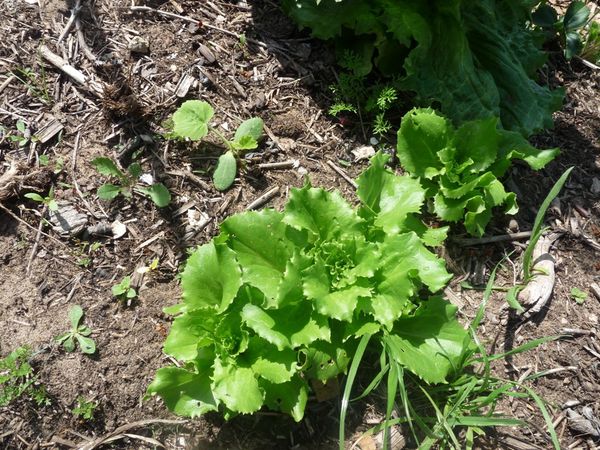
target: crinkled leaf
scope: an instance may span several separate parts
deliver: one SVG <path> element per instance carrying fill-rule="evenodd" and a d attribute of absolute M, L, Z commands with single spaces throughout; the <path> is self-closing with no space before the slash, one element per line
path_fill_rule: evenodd
<path fill-rule="evenodd" d="M 246 325 L 257 333 L 261 337 L 272 344 L 276 346 L 278 350 L 282 350 L 285 348 L 291 348 L 289 340 L 285 334 L 275 330 L 276 322 L 267 313 L 257 306 L 250 304 L 246 304 L 241 311 L 242 319 Z"/>
<path fill-rule="evenodd" d="M 339 235 L 354 232 L 361 227 L 362 221 L 337 191 L 331 193 L 324 190 L 306 186 L 291 192 L 289 201 L 285 209 L 284 222 L 297 229 L 309 231 L 322 240 L 327 240 Z"/>
<path fill-rule="evenodd" d="M 495 116 L 487 119 L 465 122 L 457 131 L 455 137 L 455 144 L 457 151 L 454 157 L 459 162 L 465 161 L 469 159 L 473 161 L 468 170 L 473 173 L 484 171 L 496 160 L 499 144 L 499 134 L 497 130 L 498 120 Z"/>
<path fill-rule="evenodd" d="M 292 416 L 296 422 L 301 421 L 304 415 L 304 412 L 308 397 L 308 387 L 305 381 L 298 376 L 294 376 L 291 380 L 285 383 L 276 384 L 261 380 L 260 384 L 265 393 L 265 403 L 271 410 L 279 410 Z"/>
<path fill-rule="evenodd" d="M 258 411 L 262 407 L 264 395 L 260 388 L 255 374 L 251 368 L 238 367 L 228 364 L 223 365 L 222 361 L 218 359 L 215 362 L 213 378 L 212 391 L 215 398 L 226 405 L 232 412 L 247 414 Z"/>
<path fill-rule="evenodd" d="M 251 284 L 261 290 L 268 299 L 276 299 L 278 294 L 278 288 L 286 269 L 286 263 L 291 256 L 290 244 L 284 240 L 285 232 L 285 225 L 281 222 L 282 214 L 273 210 L 263 210 L 259 212 L 250 212 L 230 217 L 222 223 L 221 228 L 227 235 L 228 244 L 235 253 L 240 264 L 243 268 L 242 277 L 244 282 Z"/>
<path fill-rule="evenodd" d="M 383 339 L 390 356 L 428 383 L 444 383 L 452 371 L 459 368 L 468 334 L 462 327 L 455 317 L 456 307 L 439 297 L 433 297 L 420 306 L 413 316 L 398 319 L 394 327 L 393 333 L 385 335 Z"/>
<path fill-rule="evenodd" d="M 371 289 L 365 287 L 353 286 L 346 289 L 329 293 L 316 299 L 316 305 L 317 311 L 321 314 L 338 320 L 351 321 L 355 309 L 358 303 L 360 297 L 371 297 Z"/>
<path fill-rule="evenodd" d="M 165 341 L 163 350 L 167 354 L 179 360 L 190 361 L 197 357 L 199 348 L 210 344 L 214 338 L 213 336 L 216 318 L 212 311 L 204 309 L 202 310 L 190 311 L 181 315 L 174 320 L 169 333 Z"/>
<path fill-rule="evenodd" d="M 192 140 L 197 140 L 201 139 L 207 135 L 209 123 L 214 114 L 214 110 L 207 102 L 196 100 L 188 100 L 182 104 L 179 108 L 173 115 L 173 132 L 177 135 L 184 138 L 188 138 Z"/>
<path fill-rule="evenodd" d="M 243 356 L 243 361 L 248 364 L 257 375 L 264 379 L 273 383 L 284 383 L 290 381 L 292 377 L 297 371 L 297 353 L 290 349 L 285 349 L 281 350 L 259 338 L 254 338 L 250 341 L 248 349 Z"/>
<path fill-rule="evenodd" d="M 217 245 L 213 241 L 200 247 L 189 257 L 182 276 L 183 300 L 189 311 L 198 308 L 213 308 L 219 312 L 225 311 L 235 297 L 242 283 L 241 271 L 234 252 L 224 245 Z"/>
<path fill-rule="evenodd" d="M 216 411 L 218 405 L 211 391 L 211 381 L 208 373 L 203 372 L 199 374 L 175 367 L 166 367 L 158 370 L 153 381 L 149 386 L 147 390 L 148 395 L 159 395 L 170 410 L 179 415 L 191 417 L 196 417 L 211 411 Z"/>
<path fill-rule="evenodd" d="M 449 145 L 453 135 L 453 130 L 448 120 L 429 109 L 414 109 L 403 117 L 399 131 L 397 144 L 398 156 L 403 167 L 415 176 L 430 179 L 437 175 L 443 173 L 443 166 L 437 153 Z"/>

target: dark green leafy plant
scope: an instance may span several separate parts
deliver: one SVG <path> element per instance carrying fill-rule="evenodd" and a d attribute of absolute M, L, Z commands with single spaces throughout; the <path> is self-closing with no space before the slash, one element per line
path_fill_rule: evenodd
<path fill-rule="evenodd" d="M 444 241 L 446 229 L 428 229 L 417 218 L 426 194 L 416 179 L 396 176 L 383 167 L 388 157 L 380 154 L 373 158 L 373 164 L 358 180 L 358 195 L 363 204 L 355 210 L 337 194 L 310 187 L 293 190 L 283 212 L 268 210 L 236 214 L 223 222 L 220 235 L 191 254 L 182 276 L 183 302 L 165 311 L 176 316 L 164 346 L 164 352 L 182 362 L 182 366 L 160 368 L 147 393 L 160 395 L 167 406 L 177 414 L 195 416 L 219 410 L 227 417 L 255 412 L 263 407 L 288 413 L 297 421 L 303 417 L 311 380 L 328 381 L 345 373 L 363 336 L 372 336 L 371 342 L 386 346 L 396 364 L 428 383 L 443 383 L 459 364 L 464 345 L 468 345 L 468 335 L 456 320 L 454 307 L 437 295 L 426 295 L 442 289 L 450 277 L 443 262 L 424 246 Z"/>
<path fill-rule="evenodd" d="M 96 352 L 96 345 L 93 339 L 89 337 L 92 332 L 89 327 L 80 323 L 84 314 L 82 308 L 78 305 L 74 305 L 69 312 L 69 318 L 71 325 L 71 330 L 56 337 L 56 341 L 68 352 L 72 352 L 75 350 L 76 346 L 75 342 L 77 341 L 82 352 L 86 354 L 92 354 Z"/>
<path fill-rule="evenodd" d="M 258 142 L 262 136 L 263 128 L 263 121 L 259 118 L 252 118 L 242 122 L 236 131 L 232 140 L 228 140 L 215 128 L 210 125 L 210 121 L 214 115 L 214 110 L 207 102 L 196 100 L 190 100 L 183 103 L 173 115 L 173 136 L 197 141 L 202 139 L 210 133 L 217 137 L 227 150 L 219 158 L 213 177 L 214 187 L 221 191 L 228 189 L 233 183 L 237 173 L 238 159 L 244 152 L 258 147 Z"/>
<path fill-rule="evenodd" d="M 574 56 L 580 54 L 584 46 L 582 39 L 581 33 L 588 22 L 590 11 L 583 1 L 576 0 L 571 2 L 566 11 L 564 16 L 560 17 L 555 9 L 544 1 L 531 16 L 534 23 L 553 34 L 558 34 L 564 49 L 564 54 L 566 59 L 570 59 Z"/>
<path fill-rule="evenodd" d="M 476 2 L 463 0 L 435 0 L 427 2 L 418 0 L 340 0 L 282 0 L 283 9 L 300 25 L 311 29 L 313 36 L 323 39 L 336 39 L 341 55 L 349 51 L 354 55 L 353 74 L 363 76 L 372 72 L 375 67 L 382 75 L 398 79 L 394 87 L 415 93 L 417 104 L 424 106 L 440 105 L 441 111 L 456 124 L 471 120 L 498 116 L 503 128 L 527 135 L 552 125 L 552 112 L 561 107 L 562 91 L 551 91 L 535 82 L 536 71 L 544 64 L 546 56 L 541 49 L 544 32 L 529 27 L 531 8 L 538 2 L 524 2 L 520 0 L 481 0 Z"/>
<path fill-rule="evenodd" d="M 154 183 L 148 187 L 143 187 L 138 184 L 138 180 L 142 175 L 142 169 L 140 163 L 133 163 L 128 167 L 126 172 L 121 171 L 117 166 L 114 161 L 109 158 L 103 157 L 99 157 L 94 159 L 91 163 L 98 172 L 103 175 L 116 178 L 120 184 L 117 185 L 108 183 L 101 185 L 97 192 L 98 197 L 104 200 L 111 200 L 122 194 L 125 198 L 131 198 L 133 191 L 149 198 L 157 207 L 165 207 L 171 202 L 171 196 L 169 190 L 161 183 Z"/>
<path fill-rule="evenodd" d="M 505 174 L 513 159 L 521 159 L 535 170 L 542 168 L 557 155 L 558 149 L 539 150 L 533 147 L 519 133 L 498 129 L 498 119 L 494 118 L 466 122 L 456 129 L 451 122 L 431 109 L 414 109 L 403 117 L 398 135 L 398 155 L 402 167 L 414 177 L 418 178 L 426 189 L 426 197 L 431 200 L 430 208 L 440 219 L 451 222 L 463 221 L 466 230 L 473 235 L 481 236 L 492 215 L 492 208 L 502 206 L 506 214 L 514 214 L 518 211 L 515 193 L 506 192 L 499 178 Z"/>
<path fill-rule="evenodd" d="M 29 397 L 34 400 L 38 406 L 49 405 L 50 401 L 44 387 L 36 384 L 36 377 L 32 368 L 28 361 L 32 354 L 31 350 L 26 347 L 19 347 L 8 355 L 0 360 L 0 407 L 4 407 L 23 396 Z"/>

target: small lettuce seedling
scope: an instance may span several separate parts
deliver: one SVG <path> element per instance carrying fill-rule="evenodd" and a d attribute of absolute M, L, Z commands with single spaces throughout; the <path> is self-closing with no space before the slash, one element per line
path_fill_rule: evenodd
<path fill-rule="evenodd" d="M 55 338 L 60 345 L 61 343 L 67 352 L 72 352 L 76 349 L 75 340 L 79 343 L 80 348 L 83 353 L 92 354 L 96 352 L 96 345 L 94 340 L 88 337 L 92 331 L 87 325 L 79 325 L 84 314 L 80 305 L 74 305 L 69 312 L 69 317 L 71 324 L 71 329 Z"/>
<path fill-rule="evenodd" d="M 257 148 L 263 131 L 263 121 L 259 118 L 252 118 L 245 121 L 238 127 L 232 140 L 228 140 L 216 129 L 210 126 L 210 121 L 214 114 L 214 109 L 207 102 L 196 100 L 191 100 L 183 103 L 173 116 L 173 136 L 181 138 L 188 138 L 193 141 L 199 141 L 211 133 L 221 140 L 227 151 L 220 156 L 213 177 L 213 182 L 216 189 L 220 191 L 228 189 L 234 182 L 237 171 L 237 161 L 243 152 Z"/>
<path fill-rule="evenodd" d="M 95 411 L 98 405 L 97 401 L 86 400 L 85 396 L 79 395 L 76 400 L 76 405 L 72 411 L 73 416 L 77 417 L 83 420 L 93 420 Z"/>
<path fill-rule="evenodd" d="M 34 400 L 37 405 L 41 406 L 51 404 L 45 388 L 36 384 L 36 377 L 32 368 L 28 361 L 32 354 L 31 350 L 27 347 L 23 346 L 16 349 L 8 355 L 0 360 L 0 407 L 5 407 L 22 396 L 27 396 Z"/>
<path fill-rule="evenodd" d="M 127 168 L 126 172 L 121 171 L 111 158 L 99 157 L 94 159 L 91 163 L 98 172 L 103 175 L 113 177 L 118 180 L 118 184 L 112 184 L 108 183 L 104 184 L 97 190 L 97 194 L 100 199 L 107 200 L 111 200 L 122 194 L 125 198 L 131 198 L 133 192 L 143 195 L 149 198 L 159 207 L 165 207 L 170 203 L 171 199 L 170 191 L 161 183 L 155 183 L 147 188 L 137 186 L 137 182 L 142 174 L 142 169 L 140 163 L 133 163 Z"/>

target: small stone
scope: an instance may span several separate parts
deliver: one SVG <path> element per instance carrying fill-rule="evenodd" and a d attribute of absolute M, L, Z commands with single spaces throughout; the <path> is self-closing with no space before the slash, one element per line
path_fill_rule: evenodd
<path fill-rule="evenodd" d="M 128 48 L 132 53 L 148 54 L 150 50 L 149 47 L 149 42 L 144 38 L 140 36 L 134 36 L 129 43 Z"/>
<path fill-rule="evenodd" d="M 369 141 L 372 146 L 373 144 L 373 146 L 378 144 L 379 142 L 377 138 L 373 136 L 374 137 L 371 137 Z"/>
<path fill-rule="evenodd" d="M 600 194 L 600 179 L 596 178 L 593 178 L 592 180 L 592 184 L 590 190 L 594 195 Z"/>
<path fill-rule="evenodd" d="M 375 149 L 371 146 L 361 146 L 351 151 L 354 157 L 355 161 L 359 161 L 361 160 L 368 159 L 374 155 L 375 153 Z"/>
<path fill-rule="evenodd" d="M 508 227 L 510 231 L 514 233 L 519 231 L 519 226 L 518 222 L 514 219 L 510 219 Z"/>

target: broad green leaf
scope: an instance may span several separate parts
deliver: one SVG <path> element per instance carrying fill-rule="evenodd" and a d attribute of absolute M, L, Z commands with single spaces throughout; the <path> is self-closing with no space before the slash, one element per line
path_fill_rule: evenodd
<path fill-rule="evenodd" d="M 564 53 L 567 60 L 569 60 L 580 53 L 583 47 L 583 43 L 582 42 L 581 37 L 578 31 L 567 31 L 565 38 L 566 40 Z"/>
<path fill-rule="evenodd" d="M 26 193 L 24 196 L 24 197 L 32 200 L 38 202 L 42 203 L 44 202 L 44 198 L 40 195 L 36 193 Z"/>
<path fill-rule="evenodd" d="M 223 361 L 216 359 L 213 377 L 212 392 L 217 400 L 225 404 L 231 411 L 244 414 L 248 414 L 258 411 L 263 405 L 264 394 L 260 388 L 255 374 L 251 368 L 236 367 L 232 365 L 228 364 L 223 365 Z"/>
<path fill-rule="evenodd" d="M 205 310 L 190 311 L 181 315 L 174 320 L 169 333 L 165 341 L 163 351 L 178 360 L 191 361 L 197 357 L 199 348 L 211 344 L 214 338 L 213 336 L 216 318 L 211 311 L 204 309 Z"/>
<path fill-rule="evenodd" d="M 316 298 L 316 305 L 317 311 L 321 314 L 338 320 L 351 321 L 360 297 L 371 297 L 371 289 L 365 287 L 353 286 L 346 289 L 329 293 L 322 297 Z"/>
<path fill-rule="evenodd" d="M 242 273 L 234 252 L 224 245 L 217 245 L 213 241 L 198 248 L 189 258 L 182 275 L 183 300 L 189 310 L 200 308 L 213 308 L 220 313 L 226 310 L 234 299 L 242 283 Z"/>
<path fill-rule="evenodd" d="M 403 117 L 398 134 L 397 149 L 401 165 L 413 175 L 430 179 L 437 175 L 443 173 L 443 167 L 437 153 L 450 145 L 454 134 L 452 126 L 447 119 L 437 114 L 431 109 L 414 109 Z"/>
<path fill-rule="evenodd" d="M 440 192 L 434 196 L 434 212 L 440 219 L 451 222 L 456 222 L 462 219 L 464 215 L 464 210 L 470 198 L 461 198 L 457 199 L 447 198 Z"/>
<path fill-rule="evenodd" d="M 554 8 L 547 4 L 541 4 L 532 14 L 532 20 L 535 25 L 545 28 L 552 28 L 558 20 L 558 14 Z"/>
<path fill-rule="evenodd" d="M 265 393 L 265 403 L 271 410 L 279 410 L 292 416 L 296 422 L 300 422 L 304 416 L 304 412 L 308 397 L 308 387 L 305 381 L 298 376 L 294 376 L 291 380 L 285 383 L 276 384 L 261 380 L 260 384 Z"/>
<path fill-rule="evenodd" d="M 457 131 L 455 137 L 455 145 L 457 149 L 455 156 L 458 163 L 470 159 L 474 162 L 468 170 L 473 173 L 477 173 L 486 170 L 496 159 L 499 145 L 498 120 L 495 116 L 487 119 L 465 122 Z"/>
<path fill-rule="evenodd" d="M 386 162 L 389 160 L 390 156 L 382 152 L 377 152 L 370 160 L 370 166 L 360 175 L 356 181 L 357 185 L 357 195 L 363 204 L 372 215 L 380 211 L 380 199 L 382 190 L 388 179 L 389 172 L 385 167 Z"/>
<path fill-rule="evenodd" d="M 104 184 L 98 188 L 97 193 L 98 197 L 103 200 L 111 200 L 117 197 L 121 192 L 121 187 L 111 184 Z"/>
<path fill-rule="evenodd" d="M 184 138 L 188 138 L 192 140 L 200 140 L 208 134 L 209 123 L 214 114 L 214 110 L 207 102 L 196 100 L 188 100 L 182 104 L 179 108 L 173 115 L 173 132 L 177 135 Z"/>
<path fill-rule="evenodd" d="M 213 174 L 213 182 L 216 189 L 220 191 L 223 191 L 229 188 L 235 180 L 237 169 L 237 161 L 234 155 L 230 150 L 219 157 L 216 168 Z"/>
<path fill-rule="evenodd" d="M 124 174 L 119 170 L 114 161 L 109 158 L 103 157 L 99 157 L 94 159 L 91 163 L 94 168 L 101 174 L 107 176 L 112 176 L 118 178 L 123 178 Z"/>
<path fill-rule="evenodd" d="M 250 340 L 248 349 L 242 356 L 242 361 L 248 364 L 257 375 L 264 379 L 273 383 L 284 383 L 290 381 L 298 369 L 297 365 L 298 357 L 296 352 L 290 349 L 285 349 L 281 350 L 259 338 L 254 338 Z"/>
<path fill-rule="evenodd" d="M 262 119 L 256 117 L 244 121 L 237 129 L 234 137 L 234 141 L 240 143 L 244 137 L 250 137 L 255 143 L 259 141 L 262 136 L 263 132 L 263 128 L 264 124 Z"/>
<path fill-rule="evenodd" d="M 170 410 L 179 415 L 191 417 L 197 417 L 208 412 L 217 410 L 218 404 L 211 391 L 211 381 L 208 373 L 202 373 L 198 374 L 180 368 L 172 367 L 158 369 L 153 381 L 149 386 L 147 390 L 148 395 L 159 395 Z"/>
<path fill-rule="evenodd" d="M 444 383 L 452 372 L 459 369 L 463 353 L 465 340 L 468 334 L 455 318 L 456 308 L 440 297 L 432 297 L 421 305 L 413 316 L 400 318 L 395 324 L 393 333 L 385 335 L 383 339 L 389 355 L 416 375 L 429 383 Z"/>
<path fill-rule="evenodd" d="M 80 305 L 76 305 L 72 306 L 68 313 L 70 322 L 72 327 L 75 331 L 78 327 L 80 321 L 83 316 L 83 310 Z"/>
<path fill-rule="evenodd" d="M 590 11 L 584 2 L 579 0 L 575 0 L 570 3 L 568 7 L 563 20 L 563 24 L 567 34 L 580 28 L 587 22 L 589 15 Z"/>
<path fill-rule="evenodd" d="M 385 291 L 379 288 L 379 293 L 392 293 L 405 291 L 402 287 L 395 288 L 395 283 L 402 284 L 403 278 L 410 283 L 408 275 L 417 276 L 433 292 L 442 289 L 452 276 L 446 271 L 444 260 L 439 258 L 425 247 L 414 232 L 410 232 L 400 235 L 388 237 L 380 246 L 380 251 L 383 256 L 381 261 L 382 275 L 387 282 L 381 283 L 386 287 Z"/>
<path fill-rule="evenodd" d="M 412 213 L 419 213 L 425 198 L 425 193 L 418 180 L 405 176 L 400 177 L 396 176 L 390 176 L 388 182 L 384 184 L 381 194 L 379 205 L 380 209 L 379 213 L 375 219 L 375 225 L 380 226 L 387 234 L 394 234 L 405 231 L 405 221 L 408 215 Z"/>
<path fill-rule="evenodd" d="M 303 368 L 304 372 L 308 378 L 317 379 L 323 381 L 329 380 L 346 371 L 351 358 L 349 354 L 349 341 L 344 344 L 336 340 L 332 342 L 317 341 L 305 351 L 306 362 Z"/>
<path fill-rule="evenodd" d="M 161 183 L 157 183 L 147 188 L 137 188 L 138 191 L 143 194 L 148 196 L 158 207 L 165 207 L 170 204 L 171 199 L 171 195 L 168 189 Z"/>
<path fill-rule="evenodd" d="M 78 342 L 82 352 L 86 354 L 91 354 L 95 353 L 96 349 L 95 341 L 89 337 L 85 337 L 79 334 L 76 334 L 75 336 Z"/>
<path fill-rule="evenodd" d="M 242 319 L 246 325 L 257 333 L 261 337 L 275 346 L 281 351 L 285 348 L 291 348 L 291 346 L 288 338 L 285 334 L 275 330 L 276 322 L 267 313 L 257 306 L 251 304 L 247 304 L 243 307 L 241 315 Z"/>
<path fill-rule="evenodd" d="M 384 294 L 374 295 L 371 303 L 374 319 L 384 326 L 389 330 L 391 330 L 394 321 L 401 317 L 404 311 L 405 306 L 408 302 L 408 298 L 404 298 L 394 295 Z"/>
<path fill-rule="evenodd" d="M 291 256 L 289 244 L 285 239 L 285 225 L 281 222 L 282 214 L 273 210 L 263 210 L 259 212 L 248 212 L 230 217 L 221 224 L 221 229 L 227 236 L 227 244 L 235 253 L 240 264 L 243 268 L 242 275 L 243 281 L 261 290 L 268 299 L 276 299 L 278 294 L 278 288 L 286 269 L 286 263 Z"/>
<path fill-rule="evenodd" d="M 295 189 L 291 191 L 290 198 L 284 212 L 284 222 L 293 227 L 300 230 L 307 230 L 313 233 L 317 239 L 328 240 L 340 235 L 354 233 L 362 227 L 362 221 L 337 191 L 331 193 L 322 189 L 312 188 L 308 185 L 301 189 Z"/>
<path fill-rule="evenodd" d="M 305 301 L 301 303 L 287 307 L 274 310 L 268 310 L 268 314 L 275 322 L 275 330 L 280 332 L 286 336 L 290 343 L 292 348 L 297 348 L 301 346 L 307 346 L 317 340 L 329 341 L 331 336 L 331 332 L 327 318 L 314 311 L 313 306 L 311 302 Z"/>

